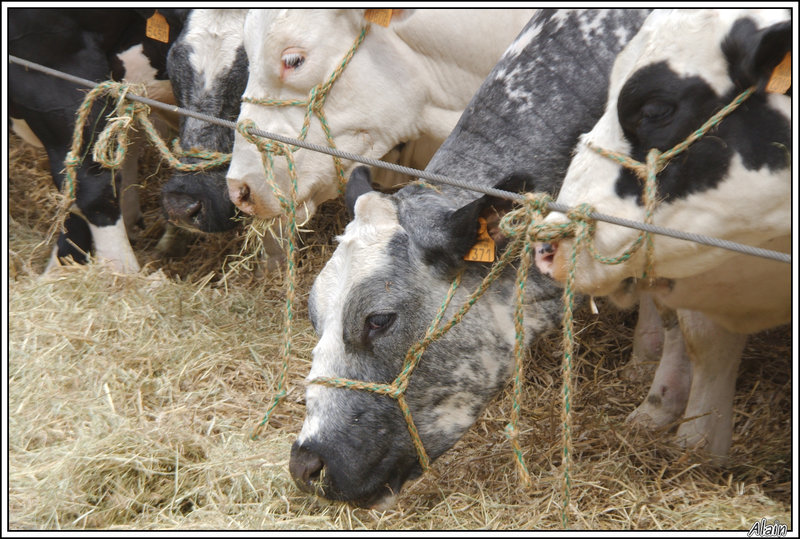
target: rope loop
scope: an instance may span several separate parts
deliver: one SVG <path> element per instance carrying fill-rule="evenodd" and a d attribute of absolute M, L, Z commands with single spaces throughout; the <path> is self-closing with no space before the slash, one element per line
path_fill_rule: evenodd
<path fill-rule="evenodd" d="M 150 114 L 150 109 L 148 105 L 127 99 L 127 94 L 133 89 L 132 93 L 146 95 L 146 90 L 144 84 L 116 83 L 106 85 L 109 94 L 116 98 L 116 103 L 112 112 L 107 117 L 106 125 L 99 135 L 93 149 L 92 158 L 104 167 L 114 170 L 118 169 L 123 163 L 130 138 L 129 131 L 135 128 L 136 123 L 144 121 Z"/>

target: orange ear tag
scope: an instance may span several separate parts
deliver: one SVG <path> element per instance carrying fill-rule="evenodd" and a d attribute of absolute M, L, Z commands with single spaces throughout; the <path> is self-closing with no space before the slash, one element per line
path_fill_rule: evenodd
<path fill-rule="evenodd" d="M 766 86 L 765 91 L 769 93 L 776 93 L 783 94 L 791 87 L 791 53 L 788 51 L 783 59 L 775 68 Z"/>
<path fill-rule="evenodd" d="M 169 26 L 165 17 L 156 10 L 154 14 L 146 20 L 146 37 L 165 43 L 169 43 Z"/>
<path fill-rule="evenodd" d="M 392 9 L 366 9 L 365 11 L 364 18 L 370 22 L 377 24 L 384 27 L 388 27 L 392 17 Z"/>
<path fill-rule="evenodd" d="M 484 218 L 480 217 L 478 219 L 479 226 L 478 235 L 478 240 L 464 257 L 464 260 L 476 262 L 493 262 L 495 259 L 495 242 L 489 235 L 487 229 L 487 223 Z"/>

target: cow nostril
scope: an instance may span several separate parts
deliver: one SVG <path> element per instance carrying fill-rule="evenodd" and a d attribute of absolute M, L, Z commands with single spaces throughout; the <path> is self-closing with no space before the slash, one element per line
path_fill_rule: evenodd
<path fill-rule="evenodd" d="M 297 484 L 302 490 L 313 492 L 323 479 L 324 475 L 325 464 L 319 455 L 306 449 L 294 446 L 292 449 L 290 459 L 290 473 Z"/>
<path fill-rule="evenodd" d="M 202 209 L 202 203 L 199 201 L 197 201 L 192 204 L 188 206 L 185 211 L 185 216 L 187 220 L 189 220 L 199 215 Z"/>
<path fill-rule="evenodd" d="M 243 184 L 239 189 L 238 194 L 238 200 L 241 202 L 245 202 L 249 200 L 250 196 L 250 189 L 248 185 L 247 184 Z"/>

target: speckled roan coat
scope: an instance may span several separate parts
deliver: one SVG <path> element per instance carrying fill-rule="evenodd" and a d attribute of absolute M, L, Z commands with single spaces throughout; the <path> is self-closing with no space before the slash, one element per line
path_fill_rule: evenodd
<path fill-rule="evenodd" d="M 421 338 L 440 306 L 454 275 L 464 268 L 462 287 L 447 314 L 455 311 L 488 271 L 489 264 L 463 262 L 463 256 L 476 239 L 478 213 L 499 201 L 443 185 L 433 189 L 412 184 L 391 196 L 369 191 L 367 170 L 360 168 L 351 177 L 347 196 L 356 216 L 339 239 L 339 246 L 317 279 L 309 298 L 309 314 L 321 340 L 314 350 L 310 379 L 325 376 L 388 383 L 399 374 L 406 351 Z M 556 191 L 565 172 L 578 136 L 590 128 L 603 112 L 610 69 L 617 54 L 645 19 L 646 10 L 543 10 L 532 19 L 477 92 L 455 128 L 425 170 L 499 188 Z M 331 498 L 368 506 L 381 505 L 421 470 L 407 427 L 395 400 L 370 393 L 311 384 L 307 391 L 307 417 L 291 455 L 290 470 L 299 486 Z M 428 456 L 434 459 L 454 445 L 509 379 L 513 365 L 514 327 L 512 322 L 514 270 L 510 268 L 459 324 L 428 348 L 412 377 L 406 396 Z M 562 290 L 534 270 L 527 281 L 525 322 L 527 342 L 559 326 Z"/>

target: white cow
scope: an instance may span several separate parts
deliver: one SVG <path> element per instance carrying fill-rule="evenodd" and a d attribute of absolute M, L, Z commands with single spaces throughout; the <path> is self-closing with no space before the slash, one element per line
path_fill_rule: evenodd
<path fill-rule="evenodd" d="M 570 206 L 589 202 L 599 212 L 635 220 L 643 220 L 642 183 L 634 173 L 597 152 L 597 148 L 620 152 L 643 163 L 650 148 L 666 151 L 682 141 L 747 88 L 755 85 L 756 91 L 713 130 L 678 156 L 657 176 L 658 201 L 653 223 L 788 253 L 791 239 L 791 98 L 782 87 L 775 94 L 765 90 L 775 69 L 791 49 L 791 22 L 788 10 L 656 10 L 618 58 L 611 76 L 607 110 L 593 129 L 582 137 L 557 201 Z M 726 459 L 732 438 L 732 404 L 739 361 L 747 335 L 791 320 L 790 265 L 656 235 L 653 254 L 655 284 L 643 285 L 663 305 L 676 310 L 692 365 L 662 365 L 650 393 L 656 413 L 659 390 L 691 382 L 684 417 L 701 417 L 681 424 L 677 437 L 688 446 L 703 446 L 720 461 Z M 623 282 L 642 276 L 646 256 L 643 249 L 618 267 L 602 265 L 583 249 L 578 258 L 576 281 L 578 290 L 596 295 L 614 294 Z M 600 254 L 614 257 L 633 241 L 636 232 L 599 222 L 593 239 Z M 566 240 L 538 259 L 540 269 L 563 281 L 573 240 Z M 681 407 L 674 404 L 670 415 L 680 415 Z M 564 219 L 553 214 L 552 222 Z"/>
<path fill-rule="evenodd" d="M 245 23 L 245 47 L 251 67 L 244 98 L 306 100 L 313 87 L 327 81 L 366 26 L 370 30 L 326 96 L 323 109 L 337 148 L 378 159 L 402 143 L 415 142 L 417 160 L 406 163 L 422 168 L 455 125 L 472 95 L 535 10 L 506 9 L 488 10 L 393 10 L 387 27 L 366 21 L 365 10 L 250 10 Z M 227 179 L 231 200 L 243 211 L 266 219 L 282 214 L 282 209 L 266 182 L 261 158 L 255 147 L 237 133 Z M 318 205 L 337 196 L 339 184 L 332 157 L 301 149 L 295 154 L 299 179 L 298 200 L 306 215 L 298 215 L 299 220 L 313 213 Z M 275 107 L 244 102 L 239 120 L 249 119 L 265 130 L 297 138 L 303 124 L 305 107 Z M 275 158 L 275 179 L 285 194 L 290 188 L 285 159 Z M 319 121 L 313 117 L 306 141 L 328 145 Z M 344 162 L 346 178 L 356 163 Z"/>

